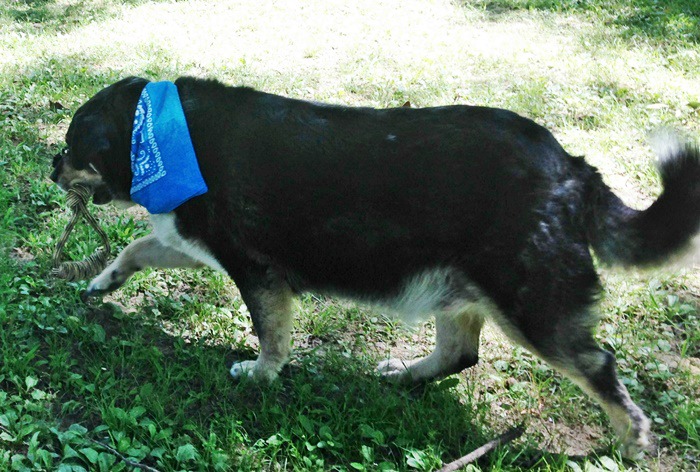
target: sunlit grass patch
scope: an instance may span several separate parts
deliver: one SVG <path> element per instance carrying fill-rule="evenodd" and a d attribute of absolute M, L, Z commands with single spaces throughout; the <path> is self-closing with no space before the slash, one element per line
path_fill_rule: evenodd
<path fill-rule="evenodd" d="M 694 0 L 672 0 L 661 2 L 650 0 L 586 0 L 582 1 L 576 0 L 473 0 L 463 2 L 468 5 L 476 5 L 496 14 L 511 10 L 537 10 L 557 12 L 579 12 L 588 13 L 604 21 L 608 27 L 613 26 L 623 38 L 646 39 L 662 44 L 698 44 L 700 40 L 700 6 Z"/>

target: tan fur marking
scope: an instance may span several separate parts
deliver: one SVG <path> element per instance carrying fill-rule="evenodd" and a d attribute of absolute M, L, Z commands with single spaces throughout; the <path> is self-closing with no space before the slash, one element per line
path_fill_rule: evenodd
<path fill-rule="evenodd" d="M 476 359 L 478 352 L 479 337 L 485 318 L 483 307 L 475 303 L 457 314 L 449 313 L 438 314 L 436 318 L 436 346 L 433 352 L 426 357 L 407 361 L 399 359 L 389 359 L 379 364 L 378 368 L 379 372 L 388 377 L 393 377 L 402 382 L 420 382 L 443 377 L 461 370 L 464 359 L 470 357 Z"/>
<path fill-rule="evenodd" d="M 245 375 L 269 381 L 274 380 L 283 366 L 288 360 L 291 350 L 291 333 L 293 321 L 292 310 L 292 293 L 288 286 L 283 285 L 276 289 L 260 291 L 253 295 L 257 306 L 250 308 L 257 310 L 253 316 L 256 320 L 257 334 L 260 341 L 260 353 L 256 361 L 246 361 L 234 363 L 230 372 L 232 376 L 237 377 Z"/>
<path fill-rule="evenodd" d="M 617 386 L 619 395 L 622 396 L 622 405 L 601 398 L 591 386 L 586 378 L 575 371 L 557 366 L 558 370 L 579 386 L 582 390 L 599 403 L 609 417 L 611 425 L 619 439 L 622 455 L 628 458 L 634 458 L 649 447 L 651 442 L 650 422 L 639 407 L 633 402 L 625 386 L 619 380 Z"/>
<path fill-rule="evenodd" d="M 103 180 L 100 174 L 93 171 L 85 170 L 77 170 L 71 166 L 64 162 L 58 179 L 58 183 L 63 189 L 67 189 L 77 184 L 82 184 L 90 186 L 97 186 L 101 184 Z"/>

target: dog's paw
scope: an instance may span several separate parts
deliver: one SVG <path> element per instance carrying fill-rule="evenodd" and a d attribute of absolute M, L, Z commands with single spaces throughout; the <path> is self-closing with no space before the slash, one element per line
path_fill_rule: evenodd
<path fill-rule="evenodd" d="M 87 298 L 101 296 L 111 292 L 122 286 L 128 277 L 124 272 L 117 267 L 113 267 L 110 265 L 90 282 L 87 289 L 82 295 L 84 299 Z"/>
<path fill-rule="evenodd" d="M 274 381 L 278 376 L 277 370 L 271 369 L 266 369 L 261 367 L 257 361 L 248 360 L 234 363 L 230 370 L 230 375 L 236 379 L 246 378 L 252 378 L 259 381 L 270 382 Z"/>
<path fill-rule="evenodd" d="M 626 459 L 634 461 L 642 459 L 646 453 L 650 453 L 654 456 L 657 452 L 657 446 L 653 435 L 650 430 L 650 421 L 645 417 L 641 417 L 635 426 L 630 428 L 625 436 L 621 438 L 620 446 L 619 446 L 621 455 Z"/>
<path fill-rule="evenodd" d="M 383 361 L 378 364 L 377 370 L 380 375 L 390 380 L 405 383 L 413 382 L 412 374 L 409 368 L 413 361 L 407 361 L 396 358 L 392 358 Z"/>
<path fill-rule="evenodd" d="M 255 367 L 256 361 L 243 361 L 232 364 L 230 371 L 231 376 L 237 379 L 247 377 L 253 377 L 253 372 Z"/>

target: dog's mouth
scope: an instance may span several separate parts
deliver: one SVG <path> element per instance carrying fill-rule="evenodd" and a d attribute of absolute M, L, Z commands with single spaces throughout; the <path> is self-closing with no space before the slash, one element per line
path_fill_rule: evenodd
<path fill-rule="evenodd" d="M 108 203 L 114 199 L 108 187 L 102 180 L 98 172 L 94 167 L 90 170 L 77 170 L 69 164 L 67 158 L 69 154 L 69 150 L 67 147 L 53 157 L 53 171 L 49 178 L 56 183 L 65 191 L 76 185 L 81 185 L 89 188 L 93 191 L 92 198 L 93 203 L 97 205 L 102 205 Z"/>
<path fill-rule="evenodd" d="M 92 200 L 94 204 L 99 205 L 103 205 L 108 203 L 112 200 L 112 196 L 109 190 L 106 185 L 102 184 L 94 188 Z"/>
<path fill-rule="evenodd" d="M 112 195 L 108 188 L 105 184 L 101 184 L 96 186 L 94 184 L 90 184 L 78 181 L 74 181 L 69 184 L 64 184 L 59 181 L 58 184 L 61 189 L 67 192 L 71 187 L 78 186 L 78 185 L 90 188 L 92 192 L 92 200 L 93 204 L 98 205 L 103 205 L 111 202 L 113 199 Z"/>

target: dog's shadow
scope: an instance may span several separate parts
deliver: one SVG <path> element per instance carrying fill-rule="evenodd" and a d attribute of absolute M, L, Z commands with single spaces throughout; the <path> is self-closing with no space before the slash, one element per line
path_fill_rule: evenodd
<path fill-rule="evenodd" d="M 250 457 L 242 462 L 252 464 L 274 460 L 285 461 L 285 455 L 305 455 L 323 461 L 324 467 L 354 463 L 388 463 L 403 470 L 409 464 L 435 468 L 452 461 L 478 448 L 498 434 L 485 424 L 484 405 L 470 402 L 452 390 L 459 384 L 453 381 L 431 383 L 410 388 L 390 383 L 374 372 L 375 360 L 349 357 L 342 350 L 324 349 L 322 354 L 313 350 L 298 352 L 273 384 L 261 384 L 250 379 L 234 380 L 228 372 L 232 362 L 255 358 L 256 352 L 249 348 L 235 349 L 205 336 L 198 338 L 168 334 L 156 317 L 146 312 L 126 314 L 108 304 L 93 304 L 79 309 L 88 323 L 100 325 L 106 334 L 99 348 L 85 343 L 73 353 L 79 356 L 101 356 L 104 369 L 115 374 L 115 398 L 132 396 L 134 403 L 117 405 L 125 409 L 140 405 L 146 407 L 155 422 L 168 425 L 175 431 L 188 431 L 197 428 L 230 438 L 232 428 L 236 430 L 235 439 L 243 443 L 220 443 L 225 452 Z M 565 464 L 567 460 L 582 462 L 587 458 L 573 458 L 536 449 L 526 436 L 480 459 L 478 465 L 488 468 L 496 464 L 528 469 L 544 464 Z M 96 423 L 111 426 L 109 417 L 95 418 Z M 122 355 L 114 355 L 115 350 L 122 351 Z"/>

